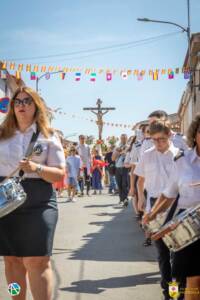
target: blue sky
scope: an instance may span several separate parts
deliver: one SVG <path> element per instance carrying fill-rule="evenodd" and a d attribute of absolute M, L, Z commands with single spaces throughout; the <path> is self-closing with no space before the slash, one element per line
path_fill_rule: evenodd
<path fill-rule="evenodd" d="M 62 0 L 40 0 L 28 1 L 23 0 L 19 1 L 1 1 L 1 12 L 0 59 L 30 57 L 51 55 L 114 45 L 147 38 L 163 34 L 176 32 L 178 28 L 168 25 L 136 22 L 137 17 L 145 17 L 168 20 L 187 26 L 187 19 L 186 0 L 170 0 L 166 1 L 154 0 L 142 0 L 138 1 L 132 0 L 78 0 L 74 1 Z M 90 113 L 82 111 L 82 107 L 94 105 L 100 96 L 105 106 L 115 106 L 117 110 L 105 116 L 105 121 L 116 123 L 132 124 L 146 118 L 149 113 L 156 109 L 163 109 L 170 113 L 176 112 L 186 83 L 182 75 L 178 75 L 175 80 L 162 79 L 155 81 L 148 77 L 140 82 L 133 78 L 122 80 L 119 76 L 115 76 L 111 82 L 107 82 L 103 76 L 98 76 L 96 82 L 92 84 L 86 76 L 79 83 L 75 82 L 73 75 L 67 75 L 63 82 L 58 75 L 53 75 L 50 80 L 42 79 L 40 83 L 40 93 L 51 108 L 61 107 L 63 112 L 80 116 L 80 120 L 58 114 L 53 123 L 54 127 L 61 129 L 66 136 L 76 133 L 91 134 L 97 135 L 96 125 L 83 119 L 94 116 Z M 114 68 L 142 69 L 182 67 L 187 48 L 187 40 L 185 32 L 156 42 L 138 46 L 119 51 L 109 51 L 92 56 L 80 55 L 48 59 L 24 60 L 18 61 L 24 63 L 43 63 L 73 67 Z M 199 15 L 200 11 L 200 0 L 191 0 L 191 22 L 192 32 L 200 31 Z M 104 137 L 114 134 L 118 135 L 124 131 L 130 135 L 131 131 L 112 127 L 104 127 Z M 26 73 L 22 74 L 27 84 L 35 88 L 35 82 L 30 80 Z"/>

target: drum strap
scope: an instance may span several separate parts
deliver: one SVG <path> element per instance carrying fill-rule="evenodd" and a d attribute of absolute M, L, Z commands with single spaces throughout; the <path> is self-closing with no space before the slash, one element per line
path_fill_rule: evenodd
<path fill-rule="evenodd" d="M 36 132 L 34 132 L 31 139 L 25 155 L 25 158 L 29 157 L 32 153 L 34 146 L 40 132 L 38 128 L 38 126 Z M 22 177 L 23 177 L 24 173 L 24 171 L 22 170 L 19 171 L 19 176 Z"/>
<path fill-rule="evenodd" d="M 179 194 L 176 199 L 171 206 L 168 213 L 165 221 L 163 225 L 164 225 L 173 219 L 173 217 L 177 208 L 179 198 Z"/>

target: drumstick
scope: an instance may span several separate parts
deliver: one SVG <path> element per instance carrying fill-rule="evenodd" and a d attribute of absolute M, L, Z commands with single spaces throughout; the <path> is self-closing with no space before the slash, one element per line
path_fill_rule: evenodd
<path fill-rule="evenodd" d="M 192 183 L 188 185 L 191 187 L 193 187 L 200 186 L 200 182 L 195 182 L 197 183 Z"/>
<path fill-rule="evenodd" d="M 179 222 L 178 222 L 174 224 L 172 224 L 168 227 L 152 235 L 151 238 L 153 240 L 157 240 L 163 237 L 167 234 L 176 229 L 179 224 Z"/>

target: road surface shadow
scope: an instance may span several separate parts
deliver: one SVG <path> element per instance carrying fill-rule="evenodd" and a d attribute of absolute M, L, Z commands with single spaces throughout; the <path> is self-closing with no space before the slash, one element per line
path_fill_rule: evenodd
<path fill-rule="evenodd" d="M 112 207 L 114 205 L 112 204 L 106 204 L 104 205 L 88 205 L 83 207 L 86 208 L 101 208 L 106 207 L 104 208 L 108 207 Z"/>
<path fill-rule="evenodd" d="M 60 290 L 64 291 L 80 293 L 97 294 L 99 294 L 103 292 L 107 289 L 121 288 L 134 287 L 139 285 L 156 284 L 160 281 L 160 277 L 158 272 L 150 272 L 152 273 L 147 273 L 122 277 L 116 277 L 99 280 L 84 280 L 73 282 L 71 283 L 72 287 L 68 287 L 60 288 Z"/>
<path fill-rule="evenodd" d="M 136 222 L 133 216 L 132 208 L 130 207 L 119 211 L 114 210 L 108 213 L 104 211 L 97 214 L 96 218 L 96 222 L 88 223 L 92 226 L 98 226 L 97 231 L 98 232 L 94 232 L 94 229 L 87 234 L 83 236 L 82 240 L 85 241 L 84 245 L 77 249 L 73 251 L 69 259 L 78 260 L 101 261 L 131 262 L 138 261 L 136 262 L 145 261 L 155 261 L 156 259 L 155 249 L 154 246 L 149 247 L 145 247 L 142 245 L 144 241 L 144 234 L 142 230 Z M 110 216 L 112 220 L 106 221 L 102 220 L 103 217 L 107 217 Z"/>

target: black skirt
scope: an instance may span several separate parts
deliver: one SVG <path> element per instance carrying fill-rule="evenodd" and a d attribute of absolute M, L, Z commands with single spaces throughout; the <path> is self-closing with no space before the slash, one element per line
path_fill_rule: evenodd
<path fill-rule="evenodd" d="M 172 268 L 172 277 L 185 277 L 200 276 L 200 260 L 199 256 L 200 252 L 200 239 L 183 249 L 177 252 L 173 253 Z"/>
<path fill-rule="evenodd" d="M 56 194 L 51 184 L 41 179 L 24 179 L 21 183 L 27 195 L 27 199 L 25 203 L 9 214 L 1 218 L 0 219 L 0 256 L 16 256 L 20 257 L 39 256 L 51 256 L 52 252 L 54 235 L 58 217 L 58 212 L 56 200 Z M 0 179 L 2 181 L 2 176 Z"/>

